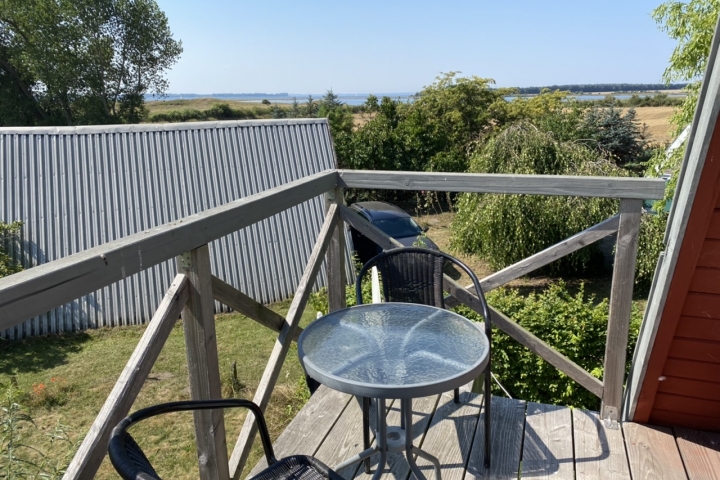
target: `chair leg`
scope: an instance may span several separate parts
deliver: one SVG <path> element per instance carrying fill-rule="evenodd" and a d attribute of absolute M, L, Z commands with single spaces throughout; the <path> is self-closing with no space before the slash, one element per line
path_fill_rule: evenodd
<path fill-rule="evenodd" d="M 363 449 L 364 451 L 370 448 L 370 422 L 369 424 L 370 405 L 371 399 L 367 397 L 362 397 L 362 410 L 363 432 Z M 370 458 L 365 458 L 367 459 L 363 460 L 364 470 L 366 474 L 370 474 Z"/>
<path fill-rule="evenodd" d="M 460 395 L 459 388 L 456 388 L 454 391 L 454 403 L 459 404 L 460 402 Z"/>
<path fill-rule="evenodd" d="M 491 386 L 491 377 L 489 367 L 485 374 L 485 382 L 484 394 L 485 412 L 484 416 L 485 426 L 485 451 L 484 464 L 485 468 L 490 468 L 491 460 Z"/>
<path fill-rule="evenodd" d="M 309 391 L 311 395 L 315 393 L 315 391 L 319 388 L 320 384 L 319 382 L 306 375 L 305 377 L 307 386 Z"/>

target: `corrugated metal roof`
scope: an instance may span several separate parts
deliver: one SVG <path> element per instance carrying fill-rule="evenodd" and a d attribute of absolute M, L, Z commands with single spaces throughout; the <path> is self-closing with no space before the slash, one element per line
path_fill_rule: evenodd
<path fill-rule="evenodd" d="M 337 166 L 326 119 L 301 120 L 206 122 L 186 124 L 0 129 L 0 222 L 24 221 L 21 244 L 12 250 L 12 255 L 27 267 L 46 263 L 119 238 L 157 226 Z M 323 220 L 323 199 L 318 197 L 210 244 L 214 274 L 259 301 L 266 303 L 292 296 Z M 8 338 L 100 327 L 143 323 L 151 317 L 175 274 L 175 264 L 171 260 L 35 318 L 5 332 Z"/>

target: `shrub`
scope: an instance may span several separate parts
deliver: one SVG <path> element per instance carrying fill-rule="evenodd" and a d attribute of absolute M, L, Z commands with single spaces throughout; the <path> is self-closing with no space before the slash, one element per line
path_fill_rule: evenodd
<path fill-rule="evenodd" d="M 607 298 L 596 304 L 592 295 L 586 298 L 583 285 L 575 295 L 569 293 L 562 281 L 550 286 L 545 292 L 524 297 L 515 290 L 500 289 L 487 295 L 488 303 L 546 342 L 597 378 L 602 378 L 609 308 Z M 598 410 L 600 405 L 600 400 L 581 386 L 507 335 L 494 327 L 492 351 L 492 370 L 512 397 L 536 402 L 567 405 Z M 629 369 L 642 317 L 642 311 L 633 304 L 627 352 L 627 369 Z M 479 315 L 464 306 L 455 309 L 467 317 L 479 320 Z M 505 395 L 496 385 L 497 395 Z"/>
<path fill-rule="evenodd" d="M 501 269 L 540 251 L 610 217 L 617 212 L 617 201 L 613 199 L 546 196 L 479 194 L 464 194 L 459 197 L 456 217 L 453 222 L 453 246 L 463 252 L 478 254 L 489 262 L 492 268 Z M 520 174 L 626 176 L 626 172 L 609 161 L 599 158 L 595 151 L 575 142 L 557 140 L 553 133 L 545 132 L 528 122 L 520 122 L 510 127 L 488 143 L 471 161 L 471 171 L 493 173 Z M 545 271 L 552 274 L 575 274 L 585 272 L 598 265 L 601 258 L 596 246 L 590 245 L 545 267 Z"/>
<path fill-rule="evenodd" d="M 15 261 L 8 255 L 7 246 L 11 243 L 18 241 L 22 224 L 21 222 L 15 222 L 8 224 L 0 222 L 0 278 L 9 275 L 16 273 L 23 270 L 22 266 Z"/>

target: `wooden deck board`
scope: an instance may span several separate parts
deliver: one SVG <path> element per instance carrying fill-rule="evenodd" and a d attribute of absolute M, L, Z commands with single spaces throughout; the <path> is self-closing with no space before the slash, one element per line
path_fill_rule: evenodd
<path fill-rule="evenodd" d="M 611 429 L 606 427 L 599 417 L 598 413 L 579 409 L 573 409 L 573 432 L 576 476 L 576 480 L 585 480 L 601 478 L 611 480 L 630 480 L 630 473 L 621 429 Z"/>
<path fill-rule="evenodd" d="M 273 444 L 274 451 L 277 458 L 281 458 L 297 454 L 314 455 L 320 447 L 322 443 L 335 424 L 338 418 L 347 406 L 352 396 L 328 388 L 321 385 L 308 402 Z M 266 460 L 263 458 L 250 472 L 249 477 L 254 476 L 267 466 Z"/>
<path fill-rule="evenodd" d="M 315 454 L 316 458 L 324 463 L 330 468 L 363 451 L 362 412 L 359 400 L 353 398 L 336 423 L 329 435 L 332 441 L 325 441 Z M 359 464 L 354 464 L 336 472 L 344 478 L 350 480 L 354 478 L 359 468 Z M 371 432 L 374 427 L 376 415 L 376 403 L 372 402 L 370 413 Z M 371 434 L 371 443 L 373 438 Z"/>
<path fill-rule="evenodd" d="M 462 405 L 455 405 L 451 393 L 413 400 L 413 431 L 414 443 L 440 459 L 443 480 L 472 480 L 530 478 L 534 480 L 546 478 L 587 480 L 604 479 L 617 480 L 675 479 L 688 480 L 720 478 L 720 435 L 679 428 L 672 429 L 628 423 L 623 424 L 622 430 L 607 429 L 594 412 L 496 397 L 492 398 L 492 462 L 490 471 L 485 471 L 483 464 L 484 440 L 483 397 L 469 392 L 470 384 L 462 388 Z M 282 457 L 298 453 L 313 455 L 331 467 L 362 450 L 361 408 L 354 397 L 321 387 L 274 444 L 277 457 Z M 381 480 L 414 480 L 403 454 L 390 454 Z M 371 480 L 357 464 L 339 473 L 347 479 Z M 399 425 L 399 402 L 388 410 L 388 425 Z M 428 461 L 417 459 L 419 466 L 429 480 L 434 480 L 434 471 Z M 265 463 L 261 462 L 250 474 L 255 475 Z"/>
<path fill-rule="evenodd" d="M 498 397 L 493 397 L 491 405 L 491 465 L 488 473 L 484 467 L 485 436 L 484 421 L 484 403 L 479 418 L 464 480 L 490 479 L 495 480 L 517 479 L 519 474 L 525 418 L 526 403 L 524 401 Z"/>
<path fill-rule="evenodd" d="M 649 426 L 632 423 L 626 423 L 622 426 L 632 477 L 634 479 L 686 480 L 687 476 L 672 432 L 670 428 Z"/>
<path fill-rule="evenodd" d="M 444 393 L 441 397 L 427 433 L 423 442 L 420 446 L 423 450 L 439 459 L 441 466 L 443 480 L 462 480 L 464 476 L 468 457 L 479 415 L 482 396 L 470 391 L 471 383 L 460 388 L 460 404 L 455 404 L 453 398 L 453 391 Z M 430 463 L 422 458 L 418 458 L 417 462 L 423 474 L 430 479 L 435 479 L 434 469 Z M 411 474 L 409 479 L 416 480 L 415 474 Z"/>
<path fill-rule="evenodd" d="M 440 396 L 436 395 L 413 400 L 413 441 L 415 445 L 421 445 L 423 441 Z M 409 467 L 403 453 L 389 453 L 386 466 L 382 475 L 381 480 L 406 480 L 409 474 Z M 400 402 L 398 401 L 393 406 L 388 414 L 387 420 L 389 426 L 396 426 L 400 425 Z M 361 467 L 356 474 L 356 480 L 371 480 L 380 457 L 376 454 L 372 459 L 372 470 L 370 474 L 366 474 Z"/>
<path fill-rule="evenodd" d="M 712 479 L 720 479 L 720 434 L 716 434 L 683 428 L 676 427 L 674 430 L 676 437 L 676 441 L 688 475 L 689 480 Z"/>
<path fill-rule="evenodd" d="M 571 410 L 566 407 L 533 403 L 528 403 L 527 409 L 522 462 L 522 475 L 538 479 L 550 479 L 557 480 L 561 479 L 574 480 L 574 465 L 572 435 L 572 419 Z"/>

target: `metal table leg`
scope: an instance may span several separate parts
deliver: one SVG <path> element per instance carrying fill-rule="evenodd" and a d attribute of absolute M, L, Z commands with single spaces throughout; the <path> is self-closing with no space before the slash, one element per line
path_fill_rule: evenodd
<path fill-rule="evenodd" d="M 441 480 L 441 472 L 439 460 L 435 457 L 413 445 L 412 428 L 412 399 L 403 399 L 401 402 L 401 414 L 405 421 L 405 425 L 409 426 L 406 432 L 405 444 L 406 448 L 405 452 L 407 460 L 411 470 L 415 475 L 418 480 L 426 480 L 426 478 L 419 468 L 413 457 L 413 453 L 429 461 L 434 465 L 436 475 L 436 480 Z"/>
<path fill-rule="evenodd" d="M 427 480 L 415 461 L 414 454 L 431 462 L 434 467 L 436 480 L 441 480 L 440 461 L 435 457 L 413 445 L 412 426 L 412 399 L 401 399 L 401 424 L 404 428 L 399 430 L 396 426 L 391 428 L 391 440 L 388 444 L 388 433 L 386 403 L 385 399 L 376 399 L 377 409 L 377 425 L 376 438 L 373 446 L 333 467 L 336 472 L 352 464 L 366 460 L 376 453 L 380 453 L 380 459 L 372 480 L 379 480 L 386 465 L 388 452 L 400 452 L 404 450 L 410 468 L 418 480 Z M 404 448 L 402 444 L 404 439 Z"/>

